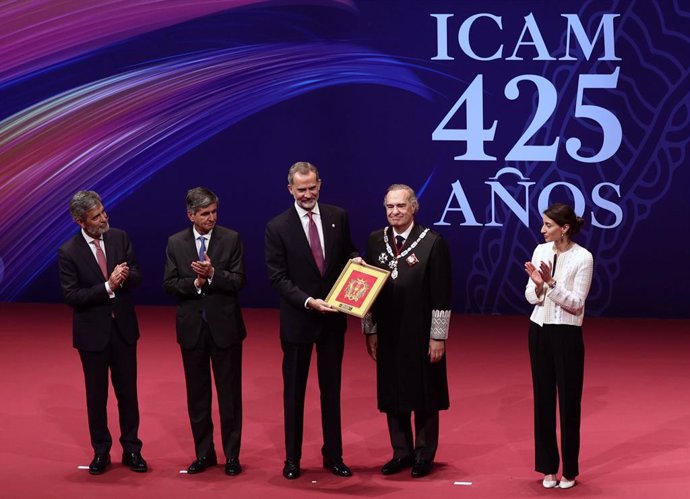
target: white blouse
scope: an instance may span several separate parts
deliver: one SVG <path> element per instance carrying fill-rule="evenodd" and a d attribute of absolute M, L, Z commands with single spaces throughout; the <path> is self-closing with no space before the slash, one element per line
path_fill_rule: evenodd
<path fill-rule="evenodd" d="M 554 279 L 557 283 L 553 289 L 544 284 L 541 294 L 537 296 L 535 284 L 529 277 L 525 291 L 525 296 L 528 302 L 535 305 L 530 320 L 541 326 L 545 324 L 560 324 L 581 326 L 583 322 L 585 303 L 591 284 L 593 272 L 593 256 L 589 251 L 574 242 L 569 250 L 558 255 Z M 541 244 L 536 247 L 531 261 L 538 269 L 541 261 L 548 262 L 554 262 L 555 251 L 554 244 L 550 242 Z"/>

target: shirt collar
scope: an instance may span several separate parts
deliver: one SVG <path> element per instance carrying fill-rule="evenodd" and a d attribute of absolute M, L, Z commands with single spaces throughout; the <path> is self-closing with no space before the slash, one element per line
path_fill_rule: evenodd
<path fill-rule="evenodd" d="M 393 236 L 394 238 L 399 235 L 403 237 L 406 241 L 408 239 L 411 232 L 414 227 L 414 220 L 409 227 L 402 233 L 398 234 L 393 228 Z"/>
<path fill-rule="evenodd" d="M 92 237 L 85 232 L 83 228 L 82 227 L 81 232 L 82 234 L 87 243 L 87 244 L 91 245 L 92 243 L 92 241 L 96 240 L 96 239 Z M 102 236 L 97 240 L 102 241 L 103 241 L 103 236 Z"/>
<path fill-rule="evenodd" d="M 294 206 L 300 218 L 301 219 L 307 215 L 308 211 L 304 209 L 297 204 L 297 202 L 295 202 Z M 319 206 L 317 202 L 314 207 L 311 211 L 312 213 L 317 215 L 320 216 Z"/>
<path fill-rule="evenodd" d="M 198 241 L 199 237 L 204 237 L 206 240 L 206 242 L 210 241 L 211 236 L 214 229 L 210 230 L 207 234 L 200 234 L 196 229 L 194 225 L 193 226 L 193 232 L 195 241 Z"/>

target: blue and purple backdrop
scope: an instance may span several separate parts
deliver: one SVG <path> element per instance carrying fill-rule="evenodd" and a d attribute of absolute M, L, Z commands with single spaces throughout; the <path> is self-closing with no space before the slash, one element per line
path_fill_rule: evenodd
<path fill-rule="evenodd" d="M 0 266 L 0 301 L 61 301 L 56 268 L 56 248 L 78 229 L 67 213 L 68 200 L 77 189 L 95 189 L 102 195 L 113 225 L 129 231 L 146 280 L 138 295 L 139 303 L 171 303 L 161 289 L 166 236 L 188 225 L 184 202 L 186 189 L 203 184 L 220 194 L 220 223 L 240 231 L 245 244 L 248 285 L 241 295 L 244 306 L 273 307 L 278 302 L 267 281 L 263 261 L 263 235 L 265 222 L 293 202 L 286 189 L 286 171 L 294 161 L 307 160 L 319 166 L 323 180 L 321 200 L 347 208 L 356 242 L 362 248 L 369 232 L 386 224 L 382 196 L 390 183 L 408 183 L 420 193 L 419 222 L 444 234 L 453 254 L 454 310 L 464 313 L 525 314 L 529 308 L 522 296 L 526 280 L 522 265 L 540 241 L 541 211 L 552 201 L 572 202 L 587 224 L 578 240 L 595 255 L 595 277 L 586 310 L 591 316 L 690 317 L 688 155 L 690 144 L 690 6 L 688 0 L 564 1 L 528 0 L 436 1 L 370 0 L 253 1 L 247 0 L 119 0 L 79 1 L 35 0 L 0 4 Z"/>

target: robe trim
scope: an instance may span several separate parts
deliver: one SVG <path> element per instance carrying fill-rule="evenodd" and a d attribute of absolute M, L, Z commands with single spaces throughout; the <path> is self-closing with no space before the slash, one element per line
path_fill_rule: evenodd
<path fill-rule="evenodd" d="M 364 335 L 368 335 L 377 334 L 377 324 L 374 322 L 372 313 L 368 312 L 361 320 L 362 332 Z"/>
<path fill-rule="evenodd" d="M 451 314 L 451 310 L 432 310 L 430 338 L 437 340 L 446 340 L 448 336 L 449 326 Z"/>

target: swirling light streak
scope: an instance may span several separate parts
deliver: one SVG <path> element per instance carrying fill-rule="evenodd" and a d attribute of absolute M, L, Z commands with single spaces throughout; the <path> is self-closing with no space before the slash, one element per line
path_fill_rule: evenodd
<path fill-rule="evenodd" d="M 127 38 L 208 15 L 242 7 L 273 4 L 278 2 L 267 0 L 45 0 L 0 2 L 0 52 L 3 56 L 0 60 L 0 85 L 17 83 L 29 74 Z M 280 4 L 312 4 L 355 9 L 352 0 L 294 0 Z"/>
<path fill-rule="evenodd" d="M 328 86 L 358 83 L 387 85 L 429 98 L 426 87 L 400 62 L 366 49 L 347 44 L 310 43 L 265 45 L 213 51 L 178 57 L 89 84 L 40 103 L 0 122 L 0 213 L 0 258 L 4 261 L 5 278 L 0 284 L 0 299 L 12 299 L 53 259 L 57 246 L 75 229 L 63 205 L 73 192 L 84 187 L 94 187 L 112 204 L 173 160 L 221 130 L 267 107 L 302 94 Z M 21 218 L 23 227 L 21 239 L 15 239 L 16 223 Z"/>

